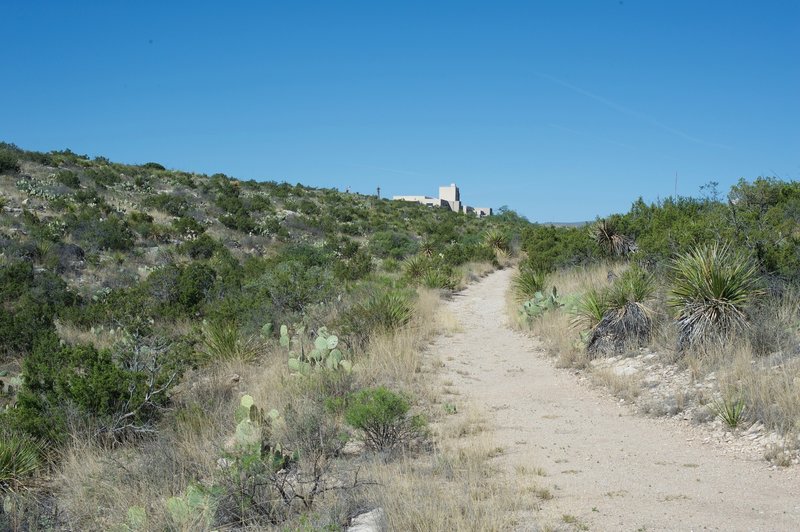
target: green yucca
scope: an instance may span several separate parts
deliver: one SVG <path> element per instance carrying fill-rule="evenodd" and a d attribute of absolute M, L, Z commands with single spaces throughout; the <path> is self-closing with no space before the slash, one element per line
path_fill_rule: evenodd
<path fill-rule="evenodd" d="M 446 289 L 451 290 L 455 289 L 456 283 L 452 276 L 443 271 L 436 269 L 431 269 L 424 273 L 421 280 L 423 285 L 428 288 L 439 289 Z"/>
<path fill-rule="evenodd" d="M 506 253 L 510 250 L 509 237 L 502 231 L 496 228 L 488 229 L 484 236 L 484 243 L 490 248 L 497 252 Z"/>
<path fill-rule="evenodd" d="M 679 255 L 671 264 L 673 282 L 668 301 L 669 306 L 676 311 L 679 329 L 679 348 L 683 348 L 714 336 L 726 335 L 747 325 L 746 309 L 753 299 L 761 294 L 757 267 L 748 257 L 731 249 L 729 245 L 715 243 L 710 245 L 699 246 L 689 252 Z"/>
<path fill-rule="evenodd" d="M 17 491 L 24 486 L 25 479 L 33 474 L 41 465 L 40 455 L 44 446 L 38 441 L 25 436 L 10 434 L 0 434 L 0 494 L 5 494 Z"/>
<path fill-rule="evenodd" d="M 226 323 L 208 323 L 203 330 L 203 338 L 204 354 L 207 359 L 215 361 L 223 360 L 227 361 L 236 360 L 251 362 L 258 356 L 258 349 L 252 339 L 242 337 L 239 330 L 234 324 Z"/>
<path fill-rule="evenodd" d="M 624 256 L 637 250 L 636 246 L 633 241 L 624 235 L 619 233 L 614 223 L 607 220 L 603 219 L 598 221 L 590 227 L 590 233 L 592 237 L 603 250 L 610 255 L 619 256 Z"/>
<path fill-rule="evenodd" d="M 745 419 L 745 402 L 743 398 L 739 397 L 724 397 L 721 399 L 715 400 L 708 404 L 708 408 L 730 428 L 736 428 L 740 426 Z"/>
<path fill-rule="evenodd" d="M 430 262 L 427 257 L 420 255 L 416 255 L 405 259 L 403 266 L 404 275 L 409 279 L 414 280 L 421 278 L 426 271 L 430 268 Z"/>
<path fill-rule="evenodd" d="M 546 281 L 546 273 L 528 266 L 522 266 L 512 280 L 512 289 L 515 300 L 519 303 L 532 299 L 536 293 L 544 290 Z"/>
<path fill-rule="evenodd" d="M 621 309 L 628 304 L 632 304 L 643 305 L 645 301 L 651 298 L 655 291 L 655 281 L 653 276 L 645 270 L 637 266 L 632 266 L 616 279 L 607 294 L 607 301 L 609 308 Z"/>
<path fill-rule="evenodd" d="M 606 291 L 591 289 L 580 297 L 577 301 L 574 312 L 575 316 L 572 321 L 572 326 L 577 328 L 593 330 L 602 320 L 609 308 Z"/>
<path fill-rule="evenodd" d="M 392 331 L 402 327 L 410 321 L 413 315 L 413 308 L 408 294 L 397 291 L 388 291 L 372 295 L 359 305 L 364 320 L 368 322 L 372 330 Z"/>

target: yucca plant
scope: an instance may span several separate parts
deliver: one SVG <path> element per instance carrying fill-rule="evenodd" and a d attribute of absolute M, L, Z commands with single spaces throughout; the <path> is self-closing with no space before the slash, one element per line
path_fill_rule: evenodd
<path fill-rule="evenodd" d="M 528 265 L 523 265 L 519 270 L 512 280 L 512 292 L 515 300 L 520 303 L 532 299 L 536 293 L 544 291 L 547 276 L 544 272 L 535 269 Z"/>
<path fill-rule="evenodd" d="M 421 278 L 426 271 L 430 268 L 430 262 L 427 257 L 420 255 L 416 255 L 406 259 L 403 264 L 404 275 L 411 280 L 415 280 Z"/>
<path fill-rule="evenodd" d="M 431 269 L 424 273 L 421 280 L 423 285 L 428 288 L 454 290 L 456 286 L 456 282 L 454 278 L 446 272 L 438 269 Z"/>
<path fill-rule="evenodd" d="M 213 361 L 225 361 L 236 360 L 250 362 L 258 357 L 258 349 L 252 339 L 242 337 L 239 330 L 233 323 L 207 323 L 203 330 L 203 353 L 206 359 Z"/>
<path fill-rule="evenodd" d="M 601 249 L 610 255 L 617 256 L 624 256 L 632 252 L 636 251 L 636 246 L 632 240 L 619 232 L 613 222 L 603 219 L 601 219 L 590 227 L 591 235 Z"/>
<path fill-rule="evenodd" d="M 747 308 L 754 299 L 763 293 L 759 286 L 758 268 L 748 257 L 725 244 L 714 243 L 697 247 L 686 253 L 680 255 L 671 263 L 672 285 L 667 304 L 675 311 L 679 329 L 679 350 L 712 338 L 724 337 L 735 331 L 743 328 L 748 324 Z"/>
<path fill-rule="evenodd" d="M 595 289 L 590 289 L 578 299 L 573 310 L 575 315 L 572 321 L 573 327 L 585 330 L 593 330 L 600 323 L 609 307 L 607 299 L 607 294 L 603 291 Z"/>
<path fill-rule="evenodd" d="M 502 231 L 496 228 L 493 228 L 486 231 L 484 235 L 484 243 L 491 249 L 498 253 L 504 254 L 510 252 L 510 245 L 508 236 Z"/>
<path fill-rule="evenodd" d="M 745 418 L 745 403 L 742 397 L 728 396 L 711 402 L 707 407 L 730 428 L 736 428 L 741 425 Z"/>
<path fill-rule="evenodd" d="M 636 266 L 632 266 L 619 277 L 610 288 L 601 291 L 593 290 L 587 293 L 578 301 L 575 324 L 588 326 L 586 348 L 589 353 L 606 352 L 619 352 L 629 343 L 633 342 L 638 345 L 644 345 L 650 338 L 652 331 L 652 311 L 646 303 L 655 293 L 655 282 L 651 274 Z"/>
<path fill-rule="evenodd" d="M 12 493 L 24 488 L 26 479 L 30 477 L 41 465 L 40 457 L 43 449 L 42 443 L 29 437 L 13 434 L 0 434 L 0 494 Z"/>

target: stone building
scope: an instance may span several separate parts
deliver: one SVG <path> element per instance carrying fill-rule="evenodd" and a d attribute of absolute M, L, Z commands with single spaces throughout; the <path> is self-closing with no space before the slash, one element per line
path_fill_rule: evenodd
<path fill-rule="evenodd" d="M 393 196 L 393 200 L 408 201 L 420 203 L 426 205 L 447 208 L 454 212 L 474 214 L 479 217 L 483 217 L 492 215 L 492 209 L 487 207 L 476 208 L 462 204 L 459 189 L 454 182 L 447 186 L 439 186 L 439 198 L 425 196 L 405 195 Z"/>

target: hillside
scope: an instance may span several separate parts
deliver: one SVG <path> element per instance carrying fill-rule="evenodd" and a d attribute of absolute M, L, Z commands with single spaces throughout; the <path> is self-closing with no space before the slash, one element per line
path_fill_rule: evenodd
<path fill-rule="evenodd" d="M 0 491 L 11 495 L 0 521 L 26 529 L 47 521 L 53 529 L 142 528 L 270 527 L 307 518 L 318 506 L 311 502 L 347 480 L 354 484 L 342 497 L 359 494 L 358 468 L 341 453 L 348 438 L 384 456 L 396 452 L 424 452 L 430 442 L 422 413 L 433 422 L 440 414 L 426 393 L 427 377 L 420 371 L 419 348 L 438 327 L 437 294 L 446 294 L 505 262 L 528 222 L 511 212 L 484 219 L 414 204 L 285 183 L 240 181 L 219 173 L 211 176 L 166 169 L 160 164 L 127 165 L 62 151 L 39 154 L 4 143 L 0 147 L 0 312 L 0 367 L 4 466 L 0 466 Z M 349 410 L 370 399 L 391 403 L 397 437 L 375 441 L 361 438 L 372 415 Z M 369 502 L 360 494 L 355 507 L 341 507 L 318 522 L 338 529 Z M 98 477 L 109 487 L 102 499 L 83 500 Z M 152 467 L 182 472 L 175 477 L 163 475 Z M 119 478 L 119 462 L 132 477 Z M 83 477 L 88 466 L 95 479 Z M 192 505 L 205 500 L 203 511 Z M 167 456 L 166 449 L 184 449 Z"/>

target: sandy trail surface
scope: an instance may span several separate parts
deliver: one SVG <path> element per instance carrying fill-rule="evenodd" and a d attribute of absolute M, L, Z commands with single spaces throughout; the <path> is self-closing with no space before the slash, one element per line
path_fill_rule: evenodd
<path fill-rule="evenodd" d="M 454 297 L 447 305 L 459 321 L 462 331 L 438 338 L 430 349 L 444 362 L 443 379 L 461 394 L 459 398 L 485 409 L 494 437 L 505 451 L 495 459 L 511 481 L 535 468 L 543 469 L 539 484 L 551 491 L 553 498 L 543 502 L 536 521 L 561 527 L 594 530 L 800 530 L 800 472 L 797 468 L 771 469 L 766 461 L 728 455 L 694 440 L 677 424 L 661 423 L 636 415 L 627 407 L 583 385 L 570 372 L 555 368 L 551 359 L 542 351 L 536 340 L 509 329 L 505 312 L 505 294 L 513 272 L 497 271 Z M 535 497 L 521 490 L 520 497 Z"/>

